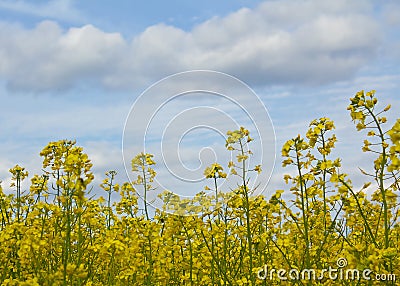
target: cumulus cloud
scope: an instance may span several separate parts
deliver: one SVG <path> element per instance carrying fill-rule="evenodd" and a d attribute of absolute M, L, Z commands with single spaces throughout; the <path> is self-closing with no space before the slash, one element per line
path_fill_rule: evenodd
<path fill-rule="evenodd" d="M 316 84 L 333 82 L 350 77 L 373 58 L 379 48 L 380 38 L 379 24 L 371 16 L 372 11 L 365 1 L 355 1 L 350 4 L 345 1 L 301 1 L 267 1 L 254 9 L 243 8 L 224 17 L 215 17 L 196 26 L 188 32 L 170 25 L 162 24 L 151 26 L 130 40 L 117 33 L 109 33 L 90 25 L 63 30 L 57 23 L 49 21 L 42 22 L 32 29 L 5 23 L 0 24 L 0 75 L 5 81 L 10 89 L 38 92 L 65 89 L 81 84 L 99 85 L 103 87 L 115 89 L 128 89 L 140 86 L 175 72 L 193 69 L 213 69 L 230 73 L 252 84 L 266 84 L 270 83 L 287 84 L 299 83 Z"/>
<path fill-rule="evenodd" d="M 50 21 L 40 22 L 33 30 L 26 30 L 19 26 L 4 24 L 0 25 L 0 41 L 3 45 L 0 49 L 0 55 L 3 63 L 0 67 L 0 71 L 7 80 L 8 87 L 14 89 L 39 91 L 44 90 L 57 90 L 69 87 L 79 81 L 97 80 L 103 77 L 106 72 L 112 72 L 112 67 L 121 57 L 120 50 L 125 42 L 119 34 L 107 34 L 90 25 L 79 28 L 72 28 L 65 32 L 55 23 Z"/>

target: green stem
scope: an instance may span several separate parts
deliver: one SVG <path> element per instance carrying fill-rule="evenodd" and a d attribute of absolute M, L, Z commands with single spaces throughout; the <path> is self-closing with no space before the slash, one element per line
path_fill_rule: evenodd
<path fill-rule="evenodd" d="M 189 247 L 189 255 L 190 253 L 189 266 L 190 267 L 189 271 L 190 285 L 194 285 L 193 282 L 193 251 L 191 239 L 190 237 L 187 229 L 183 222 L 182 218 L 181 221 L 184 231 L 185 232 Z"/>
<path fill-rule="evenodd" d="M 369 234 L 370 234 L 372 241 L 373 242 L 375 246 L 379 248 L 378 243 L 377 243 L 374 235 L 371 229 L 368 221 L 362 209 L 362 207 L 357 196 L 353 190 L 344 180 L 339 178 L 339 180 L 351 193 L 355 199 L 357 206 L 358 209 L 363 219 L 365 225 Z"/>
<path fill-rule="evenodd" d="M 250 270 L 249 277 L 252 285 L 255 285 L 255 282 L 253 274 L 253 253 L 252 237 L 250 221 L 250 210 L 249 199 L 247 190 L 246 173 L 246 160 L 244 159 L 242 161 L 242 178 L 243 188 L 244 202 L 244 206 L 246 217 L 246 224 L 247 238 L 249 257 L 249 272 Z M 241 140 L 239 140 L 240 146 L 240 151 L 243 159 L 245 155 L 243 144 Z"/>
<path fill-rule="evenodd" d="M 299 176 L 299 182 L 301 194 L 301 206 L 302 216 L 304 228 L 305 248 L 305 252 L 306 256 L 305 255 L 306 263 L 306 268 L 310 268 L 310 258 L 309 247 L 310 247 L 309 243 L 308 222 L 306 211 L 306 204 L 305 199 L 307 191 L 305 186 L 301 169 L 301 164 L 300 162 L 298 146 L 296 144 L 296 161 L 297 169 Z"/>
<path fill-rule="evenodd" d="M 323 187 L 322 185 L 323 191 L 323 205 L 324 213 L 323 218 L 324 230 L 326 233 L 327 227 L 327 210 L 326 191 L 326 178 L 327 172 L 325 168 L 324 167 L 323 174 Z M 322 146 L 322 150 L 324 151 L 323 158 L 323 162 L 327 163 L 326 162 L 325 147 L 326 149 L 324 134 L 321 130 Z"/>
<path fill-rule="evenodd" d="M 21 192 L 20 185 L 21 181 L 20 172 L 19 170 L 17 171 L 16 182 L 17 200 L 17 221 L 19 224 L 20 220 L 20 216 L 21 198 Z"/>
<path fill-rule="evenodd" d="M 146 218 L 148 221 L 149 219 L 147 204 L 147 183 L 146 172 L 145 168 L 146 160 L 144 156 L 142 159 L 143 166 L 142 167 L 143 180 L 144 192 L 144 206 Z"/>
<path fill-rule="evenodd" d="M 384 145 L 385 140 L 384 139 L 384 134 L 382 130 L 379 122 L 377 118 L 370 108 L 366 107 L 366 108 L 373 119 L 379 132 L 379 136 L 381 141 L 382 151 L 382 159 L 380 163 L 380 168 L 377 173 L 379 177 L 378 179 L 379 187 L 382 196 L 382 200 L 384 213 L 383 212 L 384 218 L 384 224 L 385 244 L 385 248 L 389 248 L 389 237 L 390 229 L 389 214 L 388 216 L 389 210 L 386 197 L 386 190 L 384 186 L 384 171 L 386 164 L 387 159 L 386 148 Z"/>

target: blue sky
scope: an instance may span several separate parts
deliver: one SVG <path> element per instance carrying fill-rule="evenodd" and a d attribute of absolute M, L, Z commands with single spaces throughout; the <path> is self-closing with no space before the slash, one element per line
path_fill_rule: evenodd
<path fill-rule="evenodd" d="M 155 121 L 153 137 L 146 143 L 149 150 L 155 152 L 161 186 L 165 185 L 175 168 L 188 167 L 202 172 L 206 165 L 216 159 L 225 165 L 231 154 L 222 155 L 224 147 L 220 135 L 238 125 L 251 124 L 247 114 L 257 114 L 256 124 L 248 128 L 255 132 L 258 126 L 275 126 L 270 135 L 276 139 L 277 160 L 275 166 L 272 157 L 265 164 L 266 173 L 258 179 L 270 182 L 265 192 L 267 196 L 278 188 L 287 188 L 282 182 L 282 174 L 293 171 L 280 168 L 279 152 L 282 144 L 299 133 L 304 134 L 310 121 L 315 118 L 326 116 L 335 120 L 339 142 L 335 156 L 344 157 L 344 170 L 352 174 L 356 183 L 361 181 L 357 166 L 367 167 L 368 157 L 360 152 L 363 137 L 355 131 L 346 110 L 348 99 L 361 89 L 376 89 L 383 108 L 388 103 L 393 104 L 389 125 L 398 114 L 400 103 L 398 94 L 400 78 L 400 4 L 396 1 L 294 1 L 241 1 L 237 0 L 211 1 L 75 1 L 71 0 L 35 1 L 18 1 L 0 0 L 0 97 L 1 101 L 0 126 L 0 177 L 5 188 L 9 183 L 8 169 L 18 163 L 26 167 L 32 175 L 40 172 L 40 151 L 49 141 L 67 138 L 77 140 L 93 160 L 96 183 L 102 180 L 104 171 L 118 169 L 120 182 L 127 180 L 123 165 L 121 148 L 124 126 L 131 107 L 141 94 L 146 99 L 140 103 L 144 113 L 152 104 L 157 96 L 145 93 L 147 88 L 168 75 L 191 70 L 213 70 L 234 76 L 249 86 L 258 95 L 238 96 L 231 94 L 237 101 L 224 102 L 219 98 L 202 95 L 178 98 L 163 109 L 160 117 Z M 210 118 L 217 108 L 225 118 L 215 117 L 215 126 L 210 121 L 208 128 L 195 128 L 201 120 L 197 116 L 196 107 L 209 108 L 203 115 Z M 157 149 L 164 138 L 161 134 L 168 129 L 170 137 L 183 139 L 166 151 Z M 179 180 L 167 188 L 199 190 L 206 183 L 192 184 Z M 176 118 L 193 110 L 193 116 L 186 120 L 194 129 L 186 134 Z M 170 163 L 169 170 L 164 168 L 162 152 L 178 152 L 181 159 Z M 267 109 L 269 118 L 258 117 L 258 97 Z M 129 152 L 139 152 L 144 138 L 137 138 L 130 146 Z M 257 145 L 255 151 L 276 154 L 273 150 Z M 191 89 L 193 82 L 171 82 Z M 248 102 L 257 104 L 249 105 L 244 110 L 236 107 Z M 214 88 L 228 91 L 221 82 Z"/>

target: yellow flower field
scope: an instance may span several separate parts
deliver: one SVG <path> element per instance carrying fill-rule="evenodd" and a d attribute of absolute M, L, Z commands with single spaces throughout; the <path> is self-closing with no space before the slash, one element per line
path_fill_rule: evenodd
<path fill-rule="evenodd" d="M 287 190 L 277 190 L 271 198 L 253 196 L 249 181 L 251 174 L 261 172 L 262 166 L 247 167 L 252 141 L 248 130 L 242 128 L 227 133 L 226 149 L 236 153 L 236 160 L 229 163 L 226 170 L 217 162 L 203 171 L 207 181 L 206 190 L 211 190 L 212 196 L 201 192 L 191 199 L 182 199 L 170 192 L 163 192 L 164 207 L 153 215 L 148 209 L 148 204 L 141 202 L 136 192 L 140 188 L 145 195 L 153 190 L 152 184 L 156 174 L 153 168 L 157 160 L 150 154 L 142 153 L 132 157 L 131 167 L 136 179 L 132 182 L 118 182 L 118 174 L 114 171 L 107 172 L 101 186 L 104 196 L 97 198 L 92 196 L 89 191 L 93 186 L 92 163 L 82 148 L 77 146 L 75 141 L 63 140 L 49 143 L 40 153 L 43 158 L 43 174 L 30 176 L 24 168 L 17 165 L 10 169 L 13 184 L 0 187 L 0 285 L 395 285 L 400 278 L 400 225 L 399 220 L 400 118 L 391 126 L 384 115 L 391 107 L 380 107 L 374 91 L 360 91 L 351 99 L 348 109 L 358 131 L 367 130 L 362 150 L 376 155 L 375 161 L 371 162 L 374 172 L 370 174 L 364 171 L 366 184 L 360 189 L 353 188 L 350 175 L 343 172 L 340 158 L 333 158 L 331 154 L 336 142 L 334 122 L 324 117 L 312 121 L 306 134 L 288 140 L 281 149 L 282 163 L 297 175 L 285 175 Z M 219 190 L 219 179 L 227 177 L 228 172 L 241 181 L 236 190 L 227 193 Z M 22 189 L 21 183 L 29 178 L 31 182 L 29 190 Z M 282 192 L 291 192 L 293 200 L 283 200 Z M 112 192 L 119 192 L 119 201 L 111 201 Z M 14 191 L 10 195 L 2 189 L 10 187 Z"/>

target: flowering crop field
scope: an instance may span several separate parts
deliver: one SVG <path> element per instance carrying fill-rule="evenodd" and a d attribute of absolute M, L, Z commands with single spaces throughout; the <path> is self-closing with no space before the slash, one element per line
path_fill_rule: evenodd
<path fill-rule="evenodd" d="M 284 176 L 292 199 L 284 200 L 281 195 L 285 190 L 277 190 L 272 197 L 254 196 L 248 180 L 253 172 L 261 172 L 262 166 L 247 167 L 252 139 L 245 128 L 227 132 L 226 148 L 237 155 L 226 171 L 217 162 L 203 171 L 212 195 L 202 192 L 190 199 L 182 199 L 169 191 L 160 195 L 165 203 L 162 209 L 150 215 L 147 202 L 140 204 L 137 189 L 143 190 L 145 202 L 146 194 L 153 190 L 155 160 L 151 154 L 142 153 L 133 158 L 131 168 L 137 180 L 118 184 L 116 171 L 108 171 L 101 186 L 105 197 L 93 198 L 89 192 L 93 178 L 91 161 L 75 141 L 64 140 L 50 143 L 39 153 L 43 158 L 43 174 L 31 176 L 30 190 L 22 190 L 21 183 L 29 178 L 27 170 L 18 165 L 10 169 L 12 175 L 11 194 L 0 187 L 0 285 L 7 285 L 395 285 L 400 277 L 400 226 L 399 221 L 400 119 L 389 125 L 384 115 L 391 106 L 380 108 L 374 91 L 360 91 L 351 99 L 348 109 L 358 131 L 367 131 L 362 150 L 376 155 L 375 161 L 371 162 L 374 171 L 370 174 L 362 170 L 366 181 L 361 190 L 353 187 L 350 176 L 342 172 L 341 158 L 332 158 L 331 152 L 336 142 L 334 122 L 325 117 L 312 121 L 306 134 L 287 141 L 282 148 L 283 165 L 297 174 Z M 221 192 L 218 179 L 227 177 L 227 171 L 241 182 L 232 192 Z M 119 192 L 119 201 L 111 201 L 112 192 Z"/>

